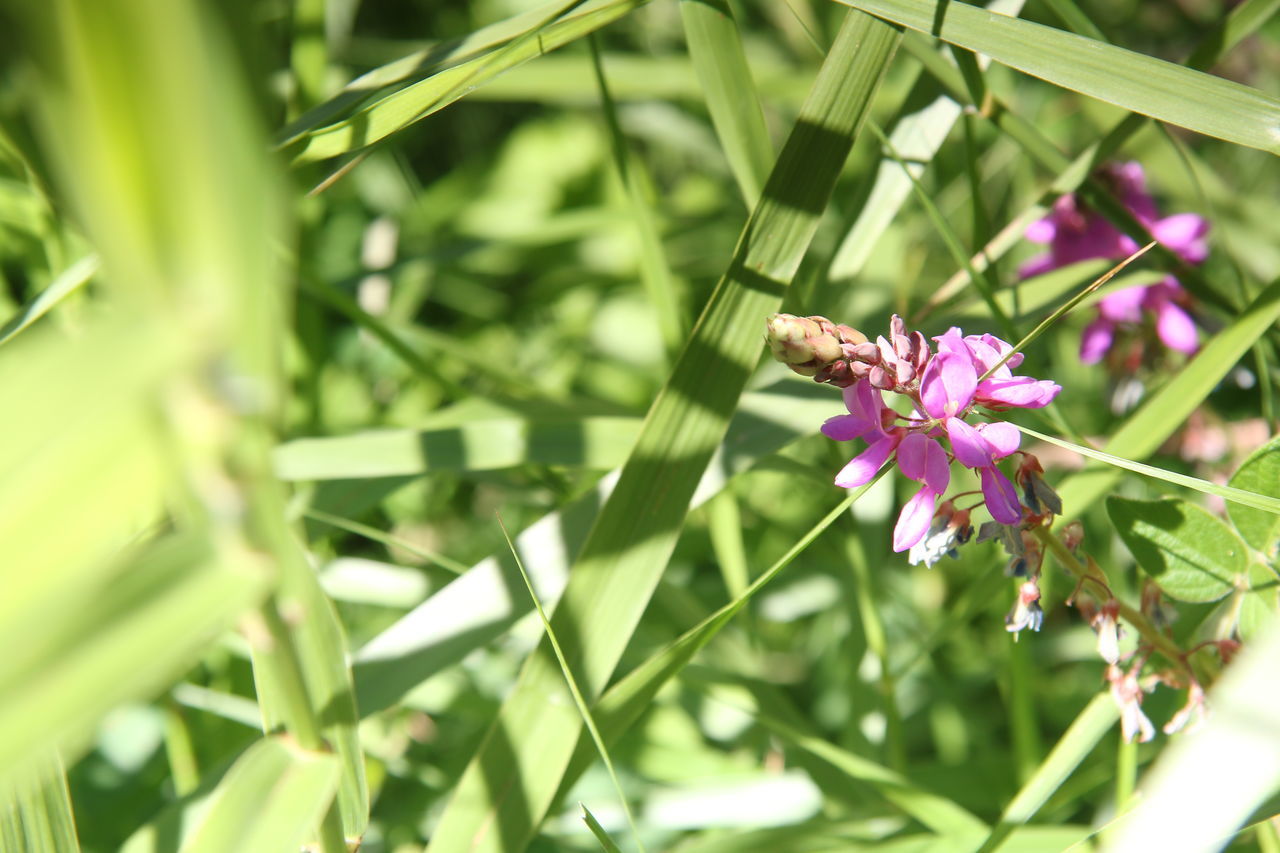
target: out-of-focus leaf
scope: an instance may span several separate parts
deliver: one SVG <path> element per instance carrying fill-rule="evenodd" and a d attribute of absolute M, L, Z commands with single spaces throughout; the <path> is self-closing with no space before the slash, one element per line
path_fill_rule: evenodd
<path fill-rule="evenodd" d="M 65 773 L 60 760 L 56 755 L 39 763 L 38 769 L 30 778 L 5 788 L 7 801 L 0 801 L 0 842 L 7 853 L 76 853 L 80 850 Z"/>
<path fill-rule="evenodd" d="M 1199 507 L 1180 499 L 1146 501 L 1112 496 L 1107 499 L 1107 510 L 1116 529 L 1143 570 L 1156 581 L 1165 593 L 1176 600 L 1195 602 L 1215 601 L 1234 589 L 1236 576 L 1244 572 L 1246 567 L 1246 548 L 1226 524 Z"/>
<path fill-rule="evenodd" d="M 1259 634 L 1262 629 L 1280 614 L 1280 578 L 1275 567 L 1254 563 L 1249 566 L 1248 577 L 1249 590 L 1244 594 L 1238 620 L 1239 633 L 1242 639 L 1249 641 Z"/>
<path fill-rule="evenodd" d="M 1280 438 L 1275 438 L 1252 453 L 1241 465 L 1228 482 L 1230 486 L 1274 497 L 1280 498 Z M 1280 540 L 1280 516 L 1250 507 L 1229 503 L 1227 507 L 1228 513 L 1236 528 L 1250 546 L 1270 557 L 1274 557 Z"/>

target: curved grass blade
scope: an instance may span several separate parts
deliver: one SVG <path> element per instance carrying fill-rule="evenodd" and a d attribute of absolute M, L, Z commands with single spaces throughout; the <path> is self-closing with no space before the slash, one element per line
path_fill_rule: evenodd
<path fill-rule="evenodd" d="M 758 324 L 777 304 L 798 269 L 863 118 L 899 38 L 897 30 L 866 15 L 849 14 L 767 184 L 762 199 L 745 228 L 726 275 L 717 286 L 669 380 L 652 407 L 637 445 L 583 547 L 551 622 L 564 643 L 567 662 L 588 700 L 597 699 L 635 628 L 674 547 L 696 487 L 726 429 L 744 385 L 760 354 Z M 526 844 L 552 802 L 578 740 L 582 723 L 566 693 L 558 664 L 545 641 L 529 658 L 482 747 L 464 773 L 432 839 L 430 851 L 498 850 Z"/>
<path fill-rule="evenodd" d="M 947 42 L 987 55 L 996 61 L 1049 82 L 1147 116 L 1217 138 L 1274 153 L 1280 153 L 1280 100 L 1247 86 L 1053 28 L 989 12 L 952 0 L 841 0 L 848 5 L 918 31 L 931 33 Z"/>
<path fill-rule="evenodd" d="M 80 850 L 65 772 L 59 757 L 55 753 L 42 762 L 31 778 L 10 787 L 4 800 L 0 800 L 0 842 L 5 850 L 14 853 L 76 853 Z"/>
<path fill-rule="evenodd" d="M 369 146 L 449 105 L 473 89 L 511 68 L 580 38 L 624 16 L 648 0 L 596 0 L 544 27 L 528 30 L 497 50 L 437 73 L 421 81 L 379 99 L 340 121 L 308 131 L 296 138 L 295 163 L 307 163 L 339 156 Z"/>

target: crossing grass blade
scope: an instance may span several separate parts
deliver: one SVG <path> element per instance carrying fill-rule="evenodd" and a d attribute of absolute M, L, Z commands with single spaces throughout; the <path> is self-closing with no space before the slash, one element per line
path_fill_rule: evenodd
<path fill-rule="evenodd" d="M 645 607 L 673 549 L 697 483 L 724 434 L 745 382 L 759 357 L 759 323 L 777 304 L 803 258 L 859 126 L 899 38 L 897 29 L 855 13 L 847 18 L 742 236 L 726 274 L 713 293 L 667 383 L 651 409 L 637 445 L 582 548 L 552 621 L 569 665 L 588 702 L 598 698 Z M 581 721 L 565 691 L 558 664 L 545 642 L 528 659 L 485 742 L 464 773 L 432 838 L 430 850 L 498 850 L 526 844 L 551 803 L 580 735 Z"/>
<path fill-rule="evenodd" d="M 990 12 L 951 0 L 847 0 L 849 5 L 911 29 L 933 34 L 952 44 L 987 55 L 998 62 L 1058 85 L 1138 113 L 1211 136 L 1273 153 L 1280 153 L 1280 99 L 1237 83 L 1060 30 Z"/>
<path fill-rule="evenodd" d="M 513 67 L 585 36 L 633 11 L 648 0 L 597 0 L 587 3 L 546 25 L 529 29 L 494 51 L 441 71 L 421 81 L 378 99 L 345 119 L 298 134 L 288 147 L 298 164 L 333 158 L 369 146 L 447 106 L 470 91 Z"/>
<path fill-rule="evenodd" d="M 64 299 L 87 283 L 99 269 L 100 263 L 96 255 L 91 254 L 83 257 L 70 265 L 34 298 L 14 315 L 0 330 L 0 345 L 4 344 L 38 320 L 54 308 Z"/>
<path fill-rule="evenodd" d="M 1079 714 L 1035 772 L 1005 809 L 988 837 L 979 849 L 979 853 L 993 853 L 1020 827 L 1027 823 L 1063 784 L 1103 737 L 1112 729 L 1119 715 L 1115 702 L 1109 694 L 1104 693 L 1096 696 Z"/>
<path fill-rule="evenodd" d="M 1280 319 L 1280 279 L 1267 287 L 1230 326 L 1220 332 L 1172 379 L 1147 400 L 1112 436 L 1102 449 L 1112 456 L 1137 461 L 1148 457 L 1176 430 L 1253 345 Z M 1120 475 L 1119 469 L 1109 467 L 1085 470 L 1066 479 L 1058 489 L 1067 516 L 1058 523 L 1064 523 L 1098 500 L 1112 488 Z"/>
<path fill-rule="evenodd" d="M 11 853 L 77 853 L 80 849 L 64 768 L 56 753 L 38 762 L 38 768 L 29 779 L 8 787 L 4 801 L 0 801 L 0 844 Z"/>
<path fill-rule="evenodd" d="M 476 565 L 370 641 L 355 656 L 354 669 L 361 714 L 368 714 L 387 707 L 419 683 L 500 635 L 529 611 L 528 597 L 521 592 L 519 575 L 510 556 L 499 553 Z M 793 380 L 786 380 L 743 395 L 711 467 L 704 473 L 690 505 L 694 508 L 721 491 L 724 485 L 794 439 L 813 433 L 814 426 L 840 409 L 827 389 Z M 550 605 L 558 599 L 567 581 L 570 563 L 579 551 L 597 511 L 611 493 L 617 477 L 611 474 L 595 489 L 559 511 L 545 517 L 516 536 L 515 545 L 530 574 L 539 597 Z"/>
<path fill-rule="evenodd" d="M 773 162 L 774 153 L 765 123 L 764 116 L 732 11 L 725 0 L 681 0 L 680 8 L 688 49 L 718 137 L 747 208 L 754 208 Z"/>

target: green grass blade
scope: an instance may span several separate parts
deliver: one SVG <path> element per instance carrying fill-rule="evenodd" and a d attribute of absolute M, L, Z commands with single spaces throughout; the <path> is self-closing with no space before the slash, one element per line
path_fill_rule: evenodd
<path fill-rule="evenodd" d="M 623 790 L 606 745 L 597 727 L 592 714 L 576 682 L 550 621 L 522 564 L 506 529 L 499 518 L 499 522 L 509 549 L 512 554 L 543 628 L 546 638 L 553 650 L 578 711 L 601 760 L 605 766 L 629 825 L 638 848 L 643 853 L 644 849 L 630 804 Z M 592 817 L 588 822 L 594 832 L 599 826 Z"/>
<path fill-rule="evenodd" d="M 338 762 L 332 755 L 304 751 L 278 737 L 270 737 L 256 742 L 239 758 L 209 795 L 197 820 L 193 821 L 179 850 L 183 853 L 238 853 L 251 850 L 299 850 L 309 837 L 334 796 L 339 776 Z M 128 847 L 129 853 L 158 853 L 170 849 L 160 837 L 152 847 Z"/>
<path fill-rule="evenodd" d="M 84 285 L 97 273 L 100 263 L 96 255 L 91 254 L 83 257 L 70 265 L 61 273 L 42 291 L 14 315 L 0 330 L 0 345 L 4 344 L 57 306 L 61 301 Z"/>
<path fill-rule="evenodd" d="M 1132 461 L 1144 459 L 1155 451 L 1186 419 L 1258 339 L 1267 332 L 1280 317 L 1280 279 L 1267 287 L 1230 326 L 1218 333 L 1177 375 L 1158 391 L 1114 433 L 1103 449 L 1106 453 Z M 1114 467 L 1084 471 L 1071 476 L 1058 488 L 1068 520 L 1104 496 L 1120 476 Z"/>
<path fill-rule="evenodd" d="M 336 157 L 371 145 L 447 106 L 473 89 L 513 67 L 583 37 L 616 20 L 643 4 L 647 0 L 595 0 L 539 30 L 529 30 L 494 52 L 444 70 L 361 108 L 346 119 L 308 131 L 296 138 L 295 163 L 304 163 Z"/>
<path fill-rule="evenodd" d="M 990 853 L 1000 847 L 1014 831 L 1027 823 L 1063 784 L 1103 737 L 1112 729 L 1119 713 L 1114 700 L 1109 694 L 1104 693 L 1096 696 L 1077 717 L 1035 772 L 1004 810 L 999 820 L 978 852 Z"/>
<path fill-rule="evenodd" d="M 898 118 L 889 136 L 889 148 L 900 156 L 882 156 L 873 187 L 860 213 L 833 256 L 828 275 L 834 280 L 852 279 L 860 270 L 912 190 L 913 178 L 917 179 L 940 149 L 962 111 L 961 104 L 945 94 L 937 94 L 926 106 Z M 1018 15 L 1023 5 L 1022 0 L 995 0 L 986 7 L 1001 14 Z M 913 98 L 927 90 L 917 82 Z M 947 69 L 954 69 L 943 61 Z"/>
<path fill-rule="evenodd" d="M 596 699 L 613 670 L 660 577 L 680 531 L 693 492 L 722 437 L 746 381 L 760 354 L 759 323 L 776 306 L 799 266 L 900 34 L 866 15 L 848 16 L 767 184 L 761 202 L 747 224 L 727 273 L 715 290 L 669 380 L 652 407 L 640 437 L 614 491 L 589 534 L 552 621 L 564 643 L 567 662 L 588 700 Z M 529 659 L 481 749 L 463 775 L 432 840 L 430 850 L 495 850 L 526 843 L 549 807 L 578 740 L 582 722 L 567 699 L 558 665 L 544 642 Z M 497 778 L 517 781 L 495 796 Z"/>
<path fill-rule="evenodd" d="M 424 679 L 461 660 L 467 654 L 503 633 L 530 610 L 515 564 L 507 555 L 497 554 L 476 565 L 366 644 L 355 656 L 354 667 L 360 713 L 369 714 L 393 703 Z M 710 469 L 704 475 L 690 504 L 695 507 L 720 491 L 726 482 L 793 440 L 813 433 L 814 425 L 841 410 L 827 388 L 787 379 L 760 391 L 745 393 Z M 601 486 L 556 513 L 550 514 L 516 536 L 516 547 L 531 576 L 543 602 L 557 601 L 567 581 L 570 563 L 580 549 L 595 516 L 616 483 L 616 476 L 603 479 Z"/>
<path fill-rule="evenodd" d="M 703 91 L 709 113 L 732 172 L 748 208 L 754 208 L 773 162 L 774 153 L 736 22 L 726 0 L 681 0 L 680 9 L 690 56 Z"/>
<path fill-rule="evenodd" d="M 652 183 L 642 161 L 633 155 L 625 138 L 601 60 L 600 50 L 595 35 L 588 35 L 592 66 L 609 135 L 615 168 L 628 204 L 628 209 L 635 226 L 642 283 L 657 315 L 657 323 L 668 352 L 674 353 L 683 342 L 686 329 L 682 310 L 683 288 L 671 271 L 664 249 L 654 203 Z"/>
<path fill-rule="evenodd" d="M 171 537 L 120 563 L 104 584 L 89 589 L 90 598 L 70 614 L 57 605 L 34 609 L 30 616 L 43 620 L 42 630 L 29 630 L 0 664 L 0 688 L 6 700 L 0 708 L 0 765 L 7 780 L 19 776 L 57 744 L 71 742 L 79 745 L 103 713 L 120 702 L 147 696 L 192 664 L 205 645 L 261 596 L 267 575 L 245 554 L 236 565 L 215 562 L 207 544 L 196 539 Z"/>
<path fill-rule="evenodd" d="M 621 853 L 620 848 L 612 840 L 585 804 L 580 804 L 583 811 L 583 820 L 593 835 L 600 844 L 605 853 Z"/>
<path fill-rule="evenodd" d="M 275 471 L 283 480 L 302 481 L 385 477 L 454 471 L 480 471 L 501 469 L 525 464 L 570 465 L 592 470 L 609 470 L 623 463 L 641 429 L 638 417 L 591 416 L 575 420 L 564 417 L 541 418 L 533 416 L 525 418 L 486 419 L 447 428 L 415 430 L 383 430 L 338 437 L 298 439 L 278 446 L 273 453 Z"/>
<path fill-rule="evenodd" d="M 848 0 L 848 5 L 918 31 L 932 33 L 947 42 L 987 55 L 996 61 L 1058 85 L 1147 116 L 1217 138 L 1280 154 L 1280 100 L 1250 87 L 1076 35 L 947 0 Z"/>
<path fill-rule="evenodd" d="M 1021 431 L 1033 437 L 1095 460 L 1129 471 L 1195 490 L 1205 494 L 1211 494 L 1241 505 L 1280 515 L 1280 499 L 1228 486 L 1223 486 L 1197 478 L 1169 471 L 1052 437 L 1019 425 Z"/>
<path fill-rule="evenodd" d="M 922 789 L 889 768 L 864 758 L 818 737 L 805 733 L 782 721 L 758 712 L 755 716 L 757 722 L 783 739 L 833 765 L 851 778 L 870 784 L 888 800 L 947 840 L 954 849 L 962 849 L 987 833 L 987 825 L 975 816 L 950 800 Z"/>
<path fill-rule="evenodd" d="M 0 845 L 11 853 L 77 853 L 80 849 L 65 773 L 57 753 L 39 763 L 39 767 L 30 778 L 12 786 L 4 800 L 0 802 Z"/>

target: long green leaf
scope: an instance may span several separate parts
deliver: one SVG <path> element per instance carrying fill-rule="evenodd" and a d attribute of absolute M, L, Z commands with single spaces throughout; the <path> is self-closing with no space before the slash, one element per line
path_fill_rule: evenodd
<path fill-rule="evenodd" d="M 10 853 L 76 853 L 80 850 L 65 772 L 56 753 L 39 763 L 39 768 L 30 778 L 10 787 L 0 805 L 0 845 Z"/>
<path fill-rule="evenodd" d="M 774 153 L 733 13 L 725 0 L 681 0 L 680 9 L 689 51 L 714 125 L 732 172 L 749 209 L 756 204 L 773 162 Z"/>
<path fill-rule="evenodd" d="M 1265 289 L 1231 325 L 1221 331 L 1171 380 L 1157 392 L 1115 432 L 1103 450 L 1112 457 L 1123 458 L 1131 464 L 1152 454 L 1186 419 L 1249 349 L 1280 317 L 1280 279 Z M 1115 468 L 1097 468 L 1072 475 L 1058 488 L 1066 515 L 1060 524 L 1078 515 L 1108 492 L 1120 475 Z"/>
<path fill-rule="evenodd" d="M 69 266 L 53 280 L 50 284 L 19 311 L 0 329 L 0 345 L 4 344 L 54 308 L 64 299 L 88 282 L 98 270 L 100 263 L 96 255 L 90 254 L 81 258 Z"/>
<path fill-rule="evenodd" d="M 1142 114 L 1214 137 L 1274 153 L 1280 153 L 1280 100 L 1244 85 L 1045 26 L 994 13 L 950 0 L 841 0 L 847 4 L 906 27 L 935 35 L 950 43 L 987 55 L 996 61 L 1058 85 Z"/>
<path fill-rule="evenodd" d="M 496 51 L 442 71 L 359 109 L 349 118 L 309 131 L 298 138 L 295 162 L 306 163 L 338 156 L 368 146 L 436 112 L 504 71 L 582 37 L 624 16 L 648 0 L 594 0 L 537 32 L 528 31 Z"/>
<path fill-rule="evenodd" d="M 898 40 L 898 31 L 867 16 L 848 15 L 765 189 L 763 199 L 746 226 L 728 271 L 714 292 L 670 378 L 651 409 L 635 450 L 587 539 L 552 621 L 584 696 L 598 697 L 639 619 L 673 549 L 696 485 L 724 433 L 749 373 L 759 357 L 758 323 L 773 309 L 799 267 L 866 110 Z M 549 807 L 581 731 L 581 721 L 566 694 L 557 662 L 544 641 L 526 663 L 513 693 L 508 697 L 483 747 L 466 770 L 431 841 L 431 851 L 497 850 L 526 843 Z"/>

